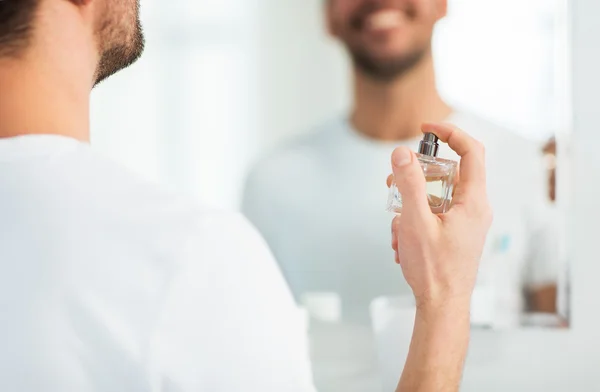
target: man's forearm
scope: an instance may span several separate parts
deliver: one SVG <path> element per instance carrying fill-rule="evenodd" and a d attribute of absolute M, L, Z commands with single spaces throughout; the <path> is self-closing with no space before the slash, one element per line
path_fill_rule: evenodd
<path fill-rule="evenodd" d="M 403 374 L 396 392 L 455 392 L 459 390 L 466 355 L 468 348 L 470 332 L 470 309 L 468 301 L 458 304 L 449 304 L 438 307 L 420 307 L 417 311 L 412 341 Z"/>

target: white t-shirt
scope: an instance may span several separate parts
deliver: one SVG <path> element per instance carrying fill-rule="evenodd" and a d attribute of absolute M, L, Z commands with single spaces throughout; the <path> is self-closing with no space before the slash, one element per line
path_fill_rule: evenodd
<path fill-rule="evenodd" d="M 262 159 L 249 174 L 242 210 L 264 235 L 300 303 L 309 293 L 335 293 L 341 298 L 340 337 L 352 329 L 357 340 L 366 341 L 372 338 L 357 325 L 370 326 L 369 305 L 378 296 L 410 295 L 410 289 L 404 280 L 400 269 L 393 261 L 390 231 L 391 215 L 385 211 L 388 191 L 384 183 L 391 171 L 390 160 L 392 150 L 401 144 L 417 150 L 420 138 L 403 142 L 379 142 L 362 136 L 345 120 L 338 119 Z M 533 142 L 501 129 L 474 116 L 458 112 L 448 119 L 484 143 L 487 151 L 488 186 L 490 199 L 495 211 L 495 221 L 488 238 L 473 306 L 473 323 L 500 328 L 517 325 L 524 305 L 523 288 L 556 282 L 554 229 L 549 220 L 541 147 Z M 369 354 L 362 349 L 353 356 L 346 351 L 324 353 L 324 345 L 318 344 L 318 359 L 313 352 L 313 362 L 324 362 L 323 367 L 313 369 L 318 389 L 352 391 L 352 381 L 340 388 L 342 379 L 350 380 L 359 374 L 368 374 L 375 367 L 373 353 Z M 458 160 L 458 156 L 445 145 L 441 145 L 439 157 Z M 331 351 L 338 350 L 340 344 L 331 344 Z M 334 366 L 335 357 L 341 362 Z M 326 367 L 333 370 L 327 374 Z"/>
<path fill-rule="evenodd" d="M 303 317 L 288 288 L 264 241 L 246 221 L 238 215 L 199 208 L 136 178 L 116 165 L 92 152 L 88 145 L 60 136 L 27 136 L 0 140 L 0 369 L 0 390 L 13 392 L 118 391 L 274 391 L 313 391 Z"/>

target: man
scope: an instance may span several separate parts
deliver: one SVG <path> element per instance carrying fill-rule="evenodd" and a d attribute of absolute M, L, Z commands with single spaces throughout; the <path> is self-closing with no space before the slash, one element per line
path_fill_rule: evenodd
<path fill-rule="evenodd" d="M 0 0 L 0 244 L 0 348 L 0 390 L 20 392 L 114 391 L 313 391 L 302 320 L 287 287 L 262 239 L 240 216 L 199 207 L 148 184 L 92 151 L 89 146 L 89 98 L 93 86 L 136 60 L 142 52 L 143 42 L 136 0 Z"/>
<path fill-rule="evenodd" d="M 518 326 L 528 298 L 535 311 L 554 311 L 556 300 L 555 244 L 546 204 L 541 154 L 536 144 L 498 128 L 474 116 L 454 109 L 441 99 L 436 87 L 431 44 L 435 24 L 447 14 L 447 0 L 329 0 L 324 3 L 329 32 L 344 45 L 352 61 L 354 80 L 354 103 L 350 115 L 332 121 L 261 160 L 249 174 L 242 210 L 261 232 L 273 250 L 298 302 L 308 301 L 308 308 L 319 308 L 318 299 L 323 293 L 339 295 L 340 309 L 325 315 L 328 321 L 337 321 L 338 330 L 315 328 L 314 334 L 319 350 L 313 350 L 313 361 L 317 386 L 331 385 L 331 390 L 377 390 L 377 361 L 371 340 L 369 305 L 378 296 L 410 294 L 408 286 L 399 286 L 388 260 L 392 256 L 386 244 L 384 222 L 390 217 L 384 210 L 387 196 L 378 179 L 385 174 L 387 158 L 394 147 L 404 145 L 416 152 L 420 136 L 420 124 L 424 121 L 447 121 L 467 130 L 486 145 L 491 203 L 498 213 L 487 243 L 473 305 L 473 324 L 497 328 Z M 442 145 L 439 157 L 457 160 L 457 155 Z M 343 344 L 350 337 L 356 343 L 350 348 Z M 339 378 L 347 379 L 347 385 L 340 387 Z M 324 349 L 321 339 L 332 348 Z M 359 379 L 366 384 L 358 388 Z"/>
<path fill-rule="evenodd" d="M 313 391 L 300 315 L 269 251 L 257 233 L 238 215 L 200 208 L 141 180 L 92 151 L 89 145 L 89 94 L 93 86 L 138 59 L 144 46 L 135 0 L 0 0 L 0 252 L 0 390 L 18 392 L 113 391 L 274 391 Z M 428 212 L 423 197 L 425 183 L 414 155 L 404 148 L 395 152 L 393 170 L 400 190 L 404 193 L 408 212 L 394 222 L 395 240 L 392 245 L 419 303 L 413 346 L 398 391 L 457 391 L 469 335 L 469 301 L 490 217 L 485 188 L 483 152 L 479 145 L 459 130 L 445 126 L 428 125 L 428 131 L 436 134 L 464 157 L 460 190 L 455 209 L 442 219 Z"/>

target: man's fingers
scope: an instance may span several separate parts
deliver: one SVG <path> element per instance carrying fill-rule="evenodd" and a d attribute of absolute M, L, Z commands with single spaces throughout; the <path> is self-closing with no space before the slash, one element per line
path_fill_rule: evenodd
<path fill-rule="evenodd" d="M 394 177 L 393 176 L 392 174 L 388 176 L 387 181 L 387 187 L 390 188 L 393 182 Z"/>
<path fill-rule="evenodd" d="M 394 174 L 394 179 L 402 198 L 402 211 L 403 215 L 407 215 L 416 216 L 425 219 L 433 218 L 426 196 L 426 183 L 423 171 L 414 153 L 405 147 L 399 147 L 392 153 L 392 166 Z"/>
<path fill-rule="evenodd" d="M 423 132 L 430 132 L 435 134 L 441 141 L 445 143 L 461 157 L 461 180 L 465 183 L 470 183 L 485 184 L 486 177 L 485 164 L 485 150 L 482 144 L 458 128 L 449 124 L 431 123 L 427 123 L 422 126 Z"/>
<path fill-rule="evenodd" d="M 460 182 L 457 182 L 457 187 L 453 204 L 459 204 L 468 203 L 478 199 L 484 199 L 486 196 L 486 177 L 485 150 L 482 144 L 455 126 L 448 124 L 427 123 L 422 126 L 423 132 L 429 132 L 433 133 L 443 142 L 447 143 L 451 149 L 455 151 L 461 157 L 460 168 Z"/>

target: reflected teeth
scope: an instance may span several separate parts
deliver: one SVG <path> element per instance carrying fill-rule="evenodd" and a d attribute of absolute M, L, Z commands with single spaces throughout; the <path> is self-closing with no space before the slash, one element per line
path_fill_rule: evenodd
<path fill-rule="evenodd" d="M 367 26 L 371 29 L 380 30 L 387 29 L 391 29 L 399 26 L 402 20 L 402 16 L 400 12 L 396 10 L 382 10 L 384 11 L 379 11 L 371 15 L 367 20 Z"/>

